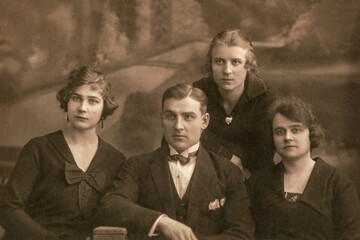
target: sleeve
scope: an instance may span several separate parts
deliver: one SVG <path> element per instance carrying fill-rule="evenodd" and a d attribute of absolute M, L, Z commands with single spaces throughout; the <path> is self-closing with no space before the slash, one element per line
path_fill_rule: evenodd
<path fill-rule="evenodd" d="M 266 92 L 268 93 L 262 98 L 258 100 L 260 101 L 256 104 L 254 111 L 251 121 L 252 121 L 253 137 L 253 143 L 248 149 L 244 149 L 245 154 L 244 165 L 248 166 L 248 170 L 258 170 L 268 166 L 273 165 L 273 160 L 275 152 L 275 149 L 272 138 L 272 132 L 271 121 L 267 117 L 267 110 L 273 100 L 273 97 L 270 92 Z"/>
<path fill-rule="evenodd" d="M 233 150 L 232 152 L 231 149 L 234 149 L 235 146 L 231 146 L 219 136 L 216 135 L 211 132 L 207 129 L 206 128 L 203 132 L 200 140 L 202 145 L 209 151 L 211 151 L 215 153 L 220 156 L 222 156 L 229 160 L 230 160 L 233 154 Z M 241 159 L 242 154 L 238 155 Z"/>
<path fill-rule="evenodd" d="M 254 235 L 255 227 L 253 219 L 250 210 L 250 204 L 249 199 L 245 185 L 242 179 L 242 175 L 240 170 L 236 167 L 232 165 L 230 173 L 227 180 L 226 201 L 224 206 L 223 225 L 223 231 L 221 234 L 212 236 L 204 237 L 200 237 L 199 239 L 217 240 L 228 239 L 255 239 Z"/>
<path fill-rule="evenodd" d="M 341 174 L 337 172 L 334 179 L 334 207 L 333 218 L 335 229 L 335 234 L 334 239 L 341 239 L 345 240 L 360 239 L 360 204 L 358 194 L 356 189 L 350 179 L 348 179 L 346 175 Z"/>
<path fill-rule="evenodd" d="M 2 194 L 2 197 L 0 203 L 0 223 L 10 235 L 17 239 L 57 239 L 54 235 L 43 227 L 29 216 L 26 212 L 27 202 L 33 188 L 36 188 L 36 180 L 39 174 L 39 167 L 38 162 L 40 157 L 36 145 L 29 142 L 23 149 L 19 157 L 12 174 Z"/>
<path fill-rule="evenodd" d="M 142 207 L 137 204 L 139 195 L 139 174 L 138 159 L 134 158 L 129 158 L 122 169 L 114 180 L 112 187 L 102 200 L 102 202 L 98 211 L 98 217 L 97 224 L 102 225 L 126 227 L 128 229 L 133 232 L 140 233 L 146 235 L 150 232 L 151 228 L 155 222 L 163 213 Z"/>

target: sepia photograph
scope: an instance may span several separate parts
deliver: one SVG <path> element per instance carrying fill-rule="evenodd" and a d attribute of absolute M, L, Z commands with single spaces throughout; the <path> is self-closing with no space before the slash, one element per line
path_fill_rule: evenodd
<path fill-rule="evenodd" d="M 49 240 L 189 239 L 360 239 L 360 0 L 313 0 L 95 0 L 0 0 L 0 240 L 40 239 Z"/>

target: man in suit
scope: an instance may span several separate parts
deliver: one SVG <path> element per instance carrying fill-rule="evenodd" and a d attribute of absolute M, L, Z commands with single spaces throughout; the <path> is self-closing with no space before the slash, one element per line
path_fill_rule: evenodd
<path fill-rule="evenodd" d="M 249 208 L 249 200 L 240 169 L 227 160 L 211 152 L 207 152 L 201 145 L 199 141 L 202 132 L 208 125 L 210 117 L 206 111 L 207 97 L 200 89 L 184 84 L 179 84 L 166 90 L 163 96 L 162 105 L 161 122 L 167 144 L 150 153 L 132 157 L 127 162 L 115 181 L 113 189 L 105 196 L 99 212 L 107 225 L 127 227 L 129 235 L 136 239 L 145 239 L 149 237 L 156 237 L 164 239 L 200 239 L 204 237 L 208 239 L 254 239 L 254 224 Z"/>

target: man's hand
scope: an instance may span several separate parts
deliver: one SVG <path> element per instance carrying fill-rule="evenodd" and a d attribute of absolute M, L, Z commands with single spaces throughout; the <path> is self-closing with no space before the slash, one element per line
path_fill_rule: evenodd
<path fill-rule="evenodd" d="M 230 161 L 234 164 L 239 167 L 242 172 L 244 181 L 248 179 L 251 175 L 250 171 L 247 168 L 243 167 L 241 160 L 238 156 L 234 155 L 232 155 L 232 157 Z"/>
<path fill-rule="evenodd" d="M 173 240 L 197 240 L 191 228 L 185 225 L 166 216 L 165 216 L 160 219 L 160 220 L 157 225 L 156 232 L 159 232 L 161 236 L 162 235 L 168 239 Z"/>

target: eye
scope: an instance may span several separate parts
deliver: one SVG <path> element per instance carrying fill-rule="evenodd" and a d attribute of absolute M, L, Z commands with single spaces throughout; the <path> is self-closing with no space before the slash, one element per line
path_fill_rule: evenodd
<path fill-rule="evenodd" d="M 298 133 L 302 131 L 302 129 L 300 128 L 294 128 L 290 131 L 292 131 L 292 133 Z"/>
<path fill-rule="evenodd" d="M 189 121 L 194 119 L 196 117 L 191 114 L 186 114 L 183 116 L 184 120 Z"/>
<path fill-rule="evenodd" d="M 233 59 L 232 61 L 232 65 L 236 66 L 239 65 L 240 65 L 244 62 L 240 59 Z"/>
<path fill-rule="evenodd" d="M 216 58 L 213 60 L 215 64 L 221 65 L 225 63 L 226 62 L 222 59 L 220 58 Z"/>
<path fill-rule="evenodd" d="M 76 95 L 73 95 L 69 98 L 72 100 L 77 102 L 82 100 L 81 99 L 80 97 Z"/>
<path fill-rule="evenodd" d="M 280 136 L 284 135 L 286 131 L 283 129 L 277 129 L 274 131 L 275 135 Z"/>
<path fill-rule="evenodd" d="M 176 115 L 170 112 L 165 112 L 167 113 L 163 114 L 163 117 L 167 120 L 174 120 L 176 117 Z"/>
<path fill-rule="evenodd" d="M 89 103 L 92 104 L 97 104 L 101 102 L 97 99 L 89 99 Z"/>

